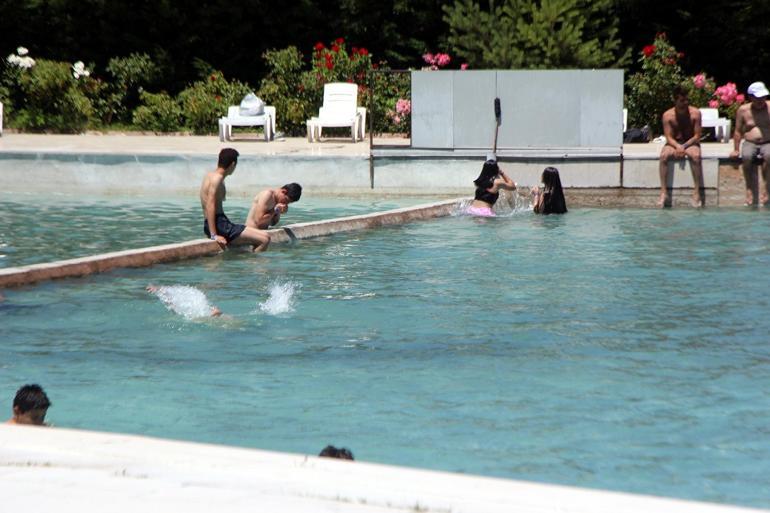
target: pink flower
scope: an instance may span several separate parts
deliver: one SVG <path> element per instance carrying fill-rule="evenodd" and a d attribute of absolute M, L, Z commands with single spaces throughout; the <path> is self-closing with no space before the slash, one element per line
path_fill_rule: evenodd
<path fill-rule="evenodd" d="M 399 99 L 396 104 L 396 112 L 402 115 L 406 115 L 410 114 L 411 110 L 411 101 L 407 99 Z"/>
<path fill-rule="evenodd" d="M 694 86 L 699 89 L 701 89 L 705 86 L 706 82 L 706 78 L 704 74 L 700 73 L 701 74 L 696 75 L 693 79 Z"/>
<path fill-rule="evenodd" d="M 740 103 L 743 103 L 745 100 L 745 96 L 742 94 L 738 94 L 736 97 L 736 101 Z"/>
<path fill-rule="evenodd" d="M 397 115 L 396 114 L 393 118 L 394 123 L 399 124 L 401 122 L 401 118 Z"/>
<path fill-rule="evenodd" d="M 423 54 L 423 59 L 426 64 L 433 64 L 434 58 L 433 54 L 429 53 Z"/>
<path fill-rule="evenodd" d="M 438 64 L 438 66 L 443 67 L 449 64 L 451 60 L 450 56 L 447 54 L 440 53 L 435 56 L 436 58 L 436 64 Z"/>
<path fill-rule="evenodd" d="M 711 99 L 708 104 L 710 108 L 718 108 L 719 106 L 719 101 L 715 99 Z"/>
<path fill-rule="evenodd" d="M 737 88 L 735 83 L 728 82 L 724 85 L 717 88 L 714 95 L 723 105 L 728 106 L 735 102 L 737 99 Z"/>
<path fill-rule="evenodd" d="M 462 70 L 466 70 L 468 69 L 468 65 L 467 63 L 463 63 L 462 65 L 461 63 L 460 69 Z"/>

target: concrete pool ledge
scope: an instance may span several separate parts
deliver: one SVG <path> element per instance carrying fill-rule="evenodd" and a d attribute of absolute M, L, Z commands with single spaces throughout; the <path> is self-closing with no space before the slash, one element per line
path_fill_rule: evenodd
<path fill-rule="evenodd" d="M 141 267 L 218 254 L 222 251 L 216 242 L 204 238 L 184 242 L 101 254 L 85 257 L 4 269 L 0 269 L 0 288 L 16 287 L 54 279 L 80 277 L 103 272 L 118 268 Z M 281 243 L 338 233 L 390 225 L 398 225 L 410 222 L 451 215 L 458 207 L 463 199 L 453 199 L 434 203 L 390 210 L 382 212 L 288 225 L 280 228 L 269 230 L 273 242 Z"/>
<path fill-rule="evenodd" d="M 8 511 L 27 509 L 31 503 L 36 511 L 55 511 L 59 513 L 134 513 L 138 511 L 183 511 L 187 513 L 222 511 L 233 513 L 257 511 L 335 513 L 435 512 L 470 513 L 552 512 L 557 513 L 747 513 L 758 510 L 732 506 L 450 473 L 259 450 L 159 439 L 140 436 L 65 429 L 4 425 L 0 426 L 0 494 Z"/>

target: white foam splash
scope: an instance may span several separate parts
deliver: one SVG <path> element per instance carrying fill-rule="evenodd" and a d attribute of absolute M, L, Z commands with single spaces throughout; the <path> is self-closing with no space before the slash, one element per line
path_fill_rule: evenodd
<path fill-rule="evenodd" d="M 193 319 L 211 316 L 213 305 L 209 302 L 207 296 L 200 290 L 191 286 L 174 285 L 172 286 L 159 286 L 153 292 L 165 305 L 170 310 L 188 319 Z"/>
<path fill-rule="evenodd" d="M 269 297 L 264 302 L 258 303 L 260 310 L 271 315 L 277 315 L 294 311 L 294 307 L 296 302 L 295 295 L 299 288 L 299 284 L 288 282 L 283 283 L 276 281 L 268 286 Z"/>

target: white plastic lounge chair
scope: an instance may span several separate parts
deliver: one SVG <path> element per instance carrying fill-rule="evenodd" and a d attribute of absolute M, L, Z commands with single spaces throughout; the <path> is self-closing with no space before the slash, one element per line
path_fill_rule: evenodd
<path fill-rule="evenodd" d="M 219 135 L 220 141 L 232 140 L 232 126 L 264 126 L 265 140 L 269 141 L 273 139 L 275 134 L 276 116 L 276 112 L 275 107 L 269 106 L 264 106 L 264 113 L 260 115 L 246 116 L 240 115 L 240 107 L 236 105 L 228 107 L 228 115 L 219 119 Z"/>
<path fill-rule="evenodd" d="M 713 127 L 715 131 L 716 139 L 726 142 L 731 138 L 731 120 L 727 118 L 720 118 L 717 108 L 700 108 L 701 116 L 701 123 L 702 127 Z"/>
<path fill-rule="evenodd" d="M 350 127 L 353 142 L 364 138 L 365 129 L 363 125 L 367 109 L 357 106 L 357 85 L 350 83 L 329 83 L 324 85 L 324 95 L 323 104 L 319 111 L 319 115 L 308 121 L 308 137 L 311 141 L 320 139 L 323 127 Z"/>

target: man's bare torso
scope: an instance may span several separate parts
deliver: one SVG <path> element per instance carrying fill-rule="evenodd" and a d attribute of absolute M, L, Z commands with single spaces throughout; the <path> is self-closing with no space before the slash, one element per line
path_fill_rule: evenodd
<path fill-rule="evenodd" d="M 274 216 L 275 208 L 277 203 L 274 192 L 271 188 L 263 191 L 255 197 L 247 217 L 247 226 L 251 226 L 260 229 L 268 229 Z"/>
<path fill-rule="evenodd" d="M 224 181 L 219 179 L 219 175 L 215 172 L 208 172 L 204 178 L 200 189 L 199 196 L 202 208 L 205 213 L 206 206 L 209 190 L 218 180 L 220 182 L 216 186 L 215 200 L 216 206 L 216 213 L 218 214 L 223 213 L 222 203 L 226 198 L 226 189 Z"/>
<path fill-rule="evenodd" d="M 683 143 L 693 137 L 698 113 L 698 109 L 688 106 L 687 112 L 679 112 L 674 108 L 669 109 L 664 113 L 663 122 L 669 125 L 673 137 L 678 143 Z"/>
<path fill-rule="evenodd" d="M 753 109 L 750 103 L 743 106 L 739 109 L 738 115 L 742 117 L 742 125 L 743 137 L 748 141 L 755 143 L 761 143 L 770 142 L 770 102 L 765 102 L 765 108 L 757 110 Z"/>

